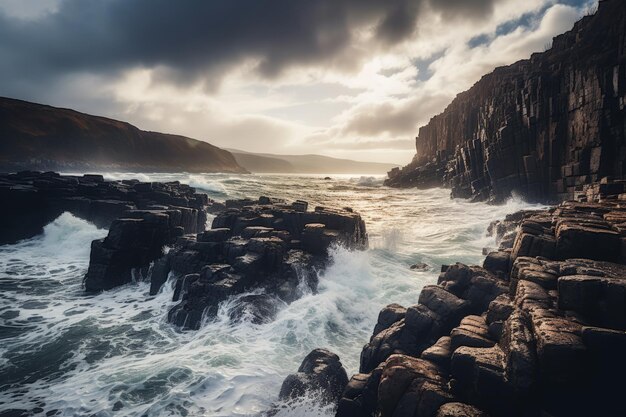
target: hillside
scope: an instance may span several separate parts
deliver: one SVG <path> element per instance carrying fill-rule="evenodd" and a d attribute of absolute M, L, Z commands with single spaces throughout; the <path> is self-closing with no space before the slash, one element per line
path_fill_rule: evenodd
<path fill-rule="evenodd" d="M 469 90 L 458 95 L 445 110 L 420 129 L 416 142 L 416 154 L 412 162 L 404 168 L 391 171 L 386 185 L 399 187 L 449 186 L 453 196 L 483 200 L 502 201 L 514 191 L 531 200 L 547 201 L 572 198 L 584 185 L 596 182 L 604 177 L 623 178 L 626 173 L 625 109 L 626 89 L 626 1 L 605 0 L 600 2 L 597 14 L 582 18 L 570 32 L 555 37 L 551 49 L 509 66 L 499 68 L 485 76 Z"/>
<path fill-rule="evenodd" d="M 293 173 L 316 174 L 382 174 L 399 165 L 383 163 L 356 161 L 347 159 L 334 158 L 321 155 L 287 155 L 256 153 L 251 153 L 232 149 L 228 149 L 235 157 L 238 163 L 246 169 L 252 172 L 259 173 Z"/>
<path fill-rule="evenodd" d="M 74 171 L 72 170 L 115 170 L 163 172 L 185 171 L 190 172 L 246 172 L 229 152 L 205 142 L 182 136 L 140 130 L 131 124 L 106 118 L 84 114 L 76 111 L 0 97 L 0 169 L 10 171 L 25 169 Z"/>

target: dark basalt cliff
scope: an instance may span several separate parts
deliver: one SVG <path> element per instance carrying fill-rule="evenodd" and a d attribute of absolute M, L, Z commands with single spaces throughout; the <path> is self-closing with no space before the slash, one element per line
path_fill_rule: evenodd
<path fill-rule="evenodd" d="M 0 98 L 0 169 L 11 171 L 26 169 L 75 171 L 88 170 L 125 170 L 139 172 L 174 172 L 178 171 L 195 172 L 247 172 L 236 161 L 231 153 L 207 143 L 182 136 L 140 130 L 131 124 L 102 117 L 88 115 L 74 111 L 7 98 Z"/>
<path fill-rule="evenodd" d="M 414 160 L 404 168 L 391 170 L 386 184 L 397 187 L 449 186 L 452 190 L 452 196 L 495 201 L 502 200 L 514 192 L 533 200 L 564 200 L 572 197 L 582 185 L 595 182 L 604 177 L 623 178 L 626 171 L 624 160 L 626 153 L 624 103 L 626 96 L 626 2 L 617 0 L 600 1 L 598 12 L 577 22 L 572 30 L 555 38 L 551 49 L 509 66 L 500 68 L 485 76 L 469 90 L 458 95 L 445 111 L 419 130 Z"/>

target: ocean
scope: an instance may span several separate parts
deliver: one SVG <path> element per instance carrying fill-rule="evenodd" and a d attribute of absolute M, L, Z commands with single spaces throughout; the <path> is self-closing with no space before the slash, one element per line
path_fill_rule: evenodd
<path fill-rule="evenodd" d="M 66 212 L 47 226 L 43 234 L 0 249 L 0 416 L 22 415 L 14 410 L 28 410 L 24 415 L 97 416 L 243 416 L 259 414 L 277 400 L 282 380 L 296 371 L 305 355 L 319 346 L 337 353 L 350 375 L 358 371 L 360 350 L 370 337 L 380 309 L 388 304 L 416 305 L 422 287 L 436 283 L 441 265 L 457 262 L 482 264 L 484 247 L 496 247 L 493 238 L 485 236 L 489 223 L 517 210 L 537 207 L 514 198 L 499 207 L 450 199 L 448 189 L 393 189 L 383 186 L 383 176 L 335 175 L 296 175 L 158 174 L 116 173 L 104 175 L 108 179 L 136 178 L 143 181 L 181 181 L 219 201 L 235 198 L 267 196 L 307 201 L 312 205 L 351 207 L 364 217 L 369 235 L 369 250 L 354 252 L 339 247 L 332 250 L 328 267 L 320 273 L 318 293 L 310 293 L 290 305 L 285 305 L 272 323 L 256 324 L 246 320 L 234 323 L 229 320 L 229 310 L 237 306 L 238 296 L 221 303 L 217 317 L 204 323 L 199 331 L 181 332 L 166 321 L 167 312 L 172 305 L 173 282 L 168 282 L 157 296 L 149 296 L 149 282 L 138 282 L 96 295 L 85 295 L 81 284 L 88 265 L 91 240 L 106 236 L 106 232 Z M 301 416 L 332 416 L 334 410 L 317 406 L 315 395 L 281 410 L 278 415 Z M 409 269 L 415 263 L 425 263 L 430 267 L 423 271 Z"/>

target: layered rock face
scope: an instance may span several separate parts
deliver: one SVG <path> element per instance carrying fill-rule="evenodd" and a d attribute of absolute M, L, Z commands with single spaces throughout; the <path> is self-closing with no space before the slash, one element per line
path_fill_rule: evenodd
<path fill-rule="evenodd" d="M 452 189 L 452 196 L 457 197 L 499 201 L 516 192 L 531 200 L 570 200 L 583 185 L 599 181 L 603 177 L 622 178 L 626 172 L 623 161 L 626 155 L 624 104 L 626 96 L 626 2 L 615 0 L 600 1 L 598 12 L 577 22 L 572 30 L 555 38 L 551 49 L 509 66 L 500 68 L 485 76 L 469 90 L 458 95 L 443 113 L 433 118 L 428 125 L 422 127 L 416 140 L 416 153 L 413 162 L 401 169 L 391 170 L 386 185 L 398 187 L 424 187 L 445 185 Z"/>
<path fill-rule="evenodd" d="M 333 209 L 318 207 L 309 212 L 307 202 L 299 201 L 289 204 L 282 200 L 261 197 L 258 201 L 246 200 L 227 201 L 224 209 L 213 220 L 212 229 L 199 234 L 182 237 L 165 257 L 156 262 L 152 272 L 152 293 L 156 292 L 165 281 L 170 273 L 177 277 L 174 301 L 180 301 L 168 314 L 169 321 L 185 329 L 198 329 L 203 317 L 215 315 L 219 303 L 234 295 L 255 290 L 255 293 L 237 299 L 237 308 L 230 311 L 236 316 L 249 316 L 255 322 L 271 320 L 279 307 L 298 298 L 306 291 L 315 291 L 317 286 L 317 270 L 323 268 L 328 258 L 328 248 L 335 243 L 354 249 L 363 249 L 367 247 L 367 235 L 362 218 L 350 209 Z"/>
<path fill-rule="evenodd" d="M 417 417 L 472 416 L 626 416 L 622 376 L 626 369 L 626 261 L 626 209 L 620 201 L 621 196 L 608 192 L 621 187 L 609 183 L 600 194 L 589 193 L 595 201 L 570 201 L 546 210 L 519 212 L 491 225 L 489 232 L 494 234 L 501 248 L 488 254 L 482 267 L 457 264 L 443 267 L 437 284 L 424 287 L 416 305 L 405 307 L 393 303 L 381 311 L 371 339 L 362 349 L 359 373 L 351 378 L 338 403 L 337 416 L 413 416 Z"/>

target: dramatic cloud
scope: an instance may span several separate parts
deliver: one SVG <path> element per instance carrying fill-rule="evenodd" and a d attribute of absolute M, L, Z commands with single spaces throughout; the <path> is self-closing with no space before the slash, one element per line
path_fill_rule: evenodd
<path fill-rule="evenodd" d="M 142 0 L 0 0 L 0 94 L 57 105 L 127 120 L 144 128 L 188 135 L 220 146 L 257 151 L 295 153 L 312 152 L 402 163 L 410 159 L 417 129 L 445 107 L 456 94 L 472 85 L 484 73 L 542 50 L 553 36 L 567 29 L 594 1 L 572 0 L 427 0 L 224 0 L 200 1 Z"/>

